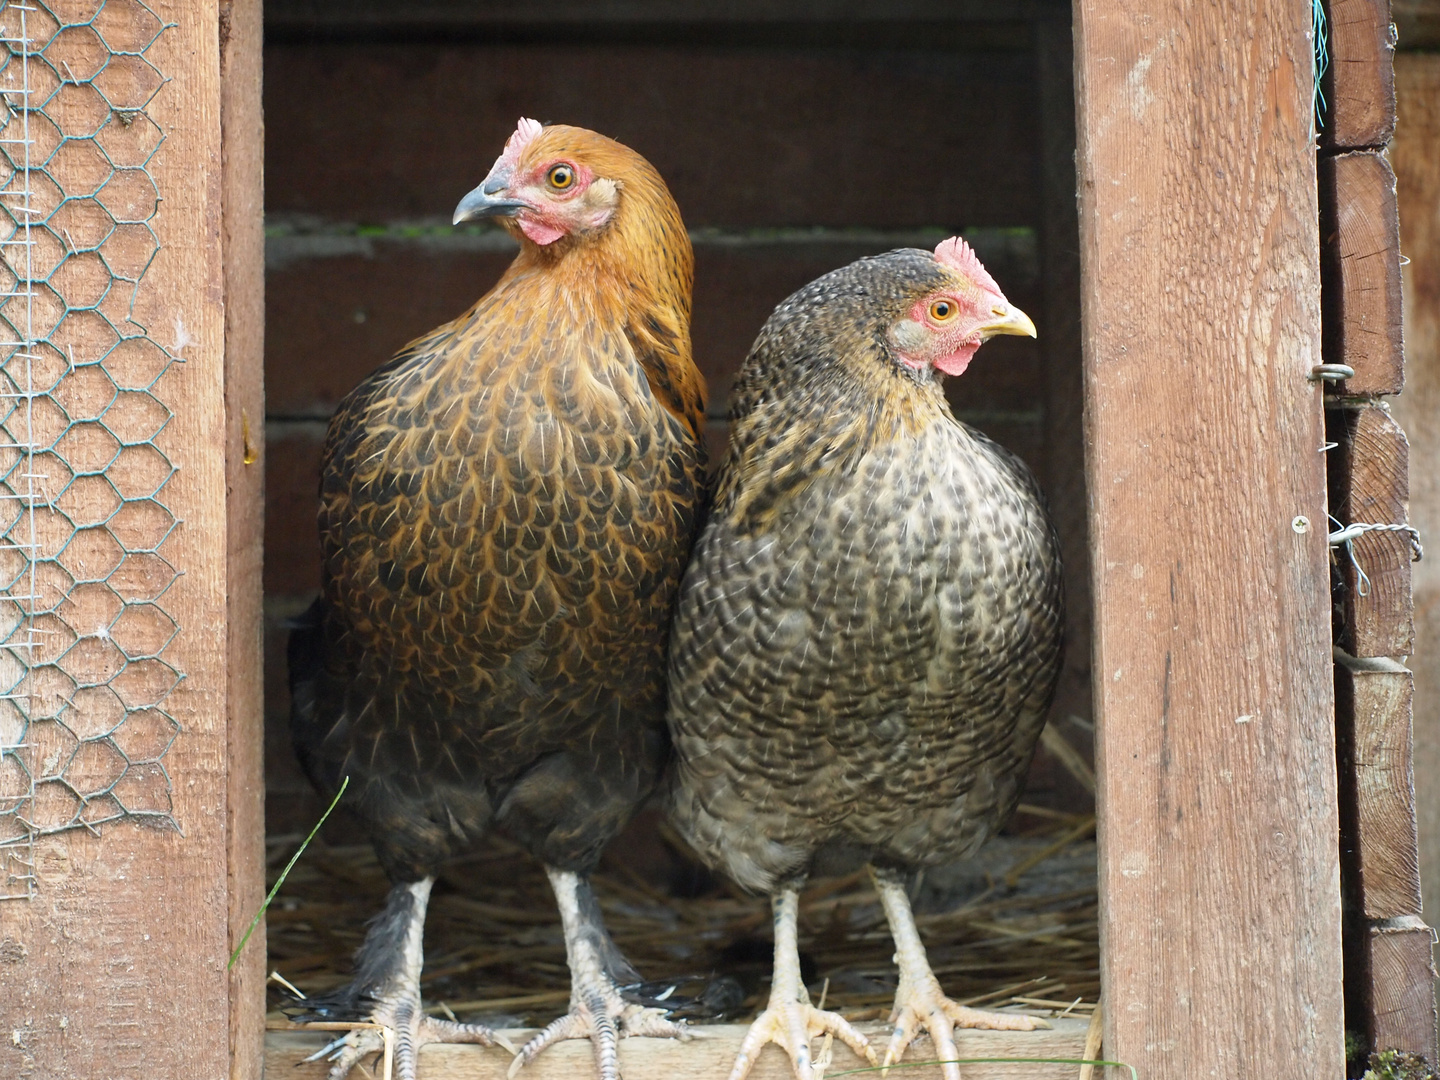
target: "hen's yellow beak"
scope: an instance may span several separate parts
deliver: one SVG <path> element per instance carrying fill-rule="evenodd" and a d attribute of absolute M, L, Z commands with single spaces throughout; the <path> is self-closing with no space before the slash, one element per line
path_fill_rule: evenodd
<path fill-rule="evenodd" d="M 982 324 L 977 328 L 982 341 L 998 335 L 1007 335 L 1028 336 L 1035 339 L 1038 335 L 1034 323 L 1024 312 L 1009 303 L 995 305 L 991 310 L 993 319 Z"/>

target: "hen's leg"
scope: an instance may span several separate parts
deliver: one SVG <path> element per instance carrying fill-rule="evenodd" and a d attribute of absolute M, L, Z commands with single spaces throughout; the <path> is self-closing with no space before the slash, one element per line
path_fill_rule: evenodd
<path fill-rule="evenodd" d="M 598 1080 L 620 1080 L 618 1038 L 632 1035 L 689 1038 L 685 1025 L 667 1020 L 663 1011 L 624 1001 L 616 982 L 639 980 L 621 955 L 604 927 L 600 909 L 587 879 L 576 873 L 545 867 L 555 894 L 563 926 L 572 985 L 570 1012 L 554 1021 L 525 1045 L 513 1061 L 508 1074 L 512 1077 L 551 1043 L 567 1039 L 588 1038 L 592 1041 Z"/>
<path fill-rule="evenodd" d="M 393 886 L 382 914 L 373 922 L 356 957 L 356 975 L 353 983 L 334 997 L 313 1002 L 309 1020 L 366 1020 L 395 1030 L 394 1075 L 400 1080 L 416 1080 L 419 1047 L 428 1042 L 475 1043 L 488 1046 L 500 1041 L 490 1029 L 481 1025 L 456 1023 L 426 1017 L 421 1010 L 419 979 L 423 961 L 423 925 L 433 878 Z M 328 1057 L 333 1063 L 329 1080 L 342 1080 L 361 1058 L 384 1049 L 380 1031 L 365 1029 L 349 1032 L 310 1058 Z"/>
<path fill-rule="evenodd" d="M 866 1038 L 836 1013 L 823 1011 L 812 1006 L 801 976 L 797 938 L 798 887 L 783 888 L 772 900 L 774 923 L 774 962 L 770 997 L 766 1009 L 751 1025 L 730 1074 L 730 1080 L 742 1080 L 749 1073 L 765 1044 L 775 1042 L 790 1055 L 797 1080 L 813 1080 L 810 1044 L 812 1038 L 828 1033 L 835 1035 L 873 1064 L 877 1061 Z"/>
<path fill-rule="evenodd" d="M 1030 1030 L 1049 1026 L 1044 1020 L 1028 1016 L 982 1011 L 959 1005 L 946 997 L 931 969 L 915 923 L 907 893 L 900 875 L 871 868 L 872 875 L 896 945 L 895 961 L 899 969 L 899 983 L 890 1021 L 895 1027 L 882 1065 L 887 1068 L 901 1060 L 907 1047 L 923 1027 L 929 1033 L 939 1060 L 951 1062 L 942 1066 L 944 1080 L 962 1080 L 959 1066 L 953 1063 L 958 1054 L 953 1037 L 954 1027 L 1008 1030 Z"/>

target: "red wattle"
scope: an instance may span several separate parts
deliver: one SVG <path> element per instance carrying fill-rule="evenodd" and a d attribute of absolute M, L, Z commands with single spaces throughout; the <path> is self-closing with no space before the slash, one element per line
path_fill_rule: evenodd
<path fill-rule="evenodd" d="M 564 235 L 564 231 L 527 215 L 523 214 L 517 219 L 521 229 L 530 240 L 540 246 L 545 246 L 556 241 Z"/>
<path fill-rule="evenodd" d="M 979 342 L 965 345 L 954 352 L 935 359 L 934 366 L 941 371 L 952 376 L 957 376 L 963 374 L 979 347 Z"/>

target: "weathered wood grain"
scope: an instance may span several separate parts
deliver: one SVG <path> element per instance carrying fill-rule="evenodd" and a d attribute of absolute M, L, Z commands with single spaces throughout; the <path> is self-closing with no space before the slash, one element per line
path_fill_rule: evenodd
<path fill-rule="evenodd" d="M 1331 410 L 1328 428 L 1338 445 L 1332 453 L 1330 483 L 1332 512 L 1342 523 L 1401 524 L 1408 522 L 1409 447 L 1405 435 L 1385 404 L 1371 403 Z M 1411 581 L 1413 548 L 1407 532 L 1371 531 L 1349 541 L 1354 558 L 1342 547 L 1335 550 L 1344 585 L 1342 645 L 1353 655 L 1363 657 L 1409 656 L 1413 646 Z"/>
<path fill-rule="evenodd" d="M 229 1073 L 230 989 L 225 969 L 229 926 L 227 886 L 227 532 L 224 427 L 224 300 L 218 22 L 216 3 L 157 0 L 149 5 L 167 28 L 145 55 L 167 80 L 146 110 L 166 138 L 147 168 L 162 201 L 153 223 L 160 246 L 136 292 L 131 318 L 167 346 L 181 324 L 191 342 L 155 391 L 175 415 L 154 441 L 178 468 L 162 496 L 180 522 L 162 552 L 182 573 L 164 596 L 164 608 L 180 629 L 163 656 L 186 676 L 165 702 L 182 729 L 165 758 L 177 831 L 116 822 L 95 835 L 82 829 L 53 836 L 37 844 L 38 896 L 0 908 L 0 937 L 19 962 L 0 965 L 0 1075 L 64 1080 L 219 1077 Z M 104 336 L 81 340 L 76 351 L 103 348 Z M 83 16 L 94 5 L 63 3 L 63 12 Z"/>
<path fill-rule="evenodd" d="M 963 1065 L 964 1080 L 1075 1080 L 1086 1041 L 1087 1020 L 1068 1018 L 1053 1021 L 1054 1029 L 1029 1032 L 956 1031 L 956 1043 L 961 1058 L 1060 1058 L 1075 1064 L 981 1063 Z M 682 1076 L 691 1080 L 721 1080 L 728 1075 L 747 1029 L 746 1025 L 712 1025 L 693 1028 L 696 1037 L 684 1044 L 673 1040 L 636 1038 L 620 1042 L 620 1062 L 626 1080 L 668 1080 Z M 433 1045 L 421 1050 L 419 1074 L 422 1080 L 504 1080 L 512 1057 L 503 1049 L 453 1045 Z M 267 1075 L 302 1080 L 324 1080 L 326 1064 L 296 1065 L 328 1041 L 327 1037 L 307 1032 L 271 1031 L 266 1038 Z M 554 1045 L 519 1074 L 529 1080 L 572 1080 L 591 1075 L 593 1056 L 588 1041 L 570 1041 Z M 750 1075 L 753 1080 L 792 1080 L 793 1071 L 782 1049 L 775 1047 L 764 1050 Z M 868 1066 L 838 1041 L 833 1044 L 832 1073 Z M 894 1074 L 912 1080 L 940 1080 L 939 1067 L 907 1067 Z M 889 1030 L 880 1024 L 859 1025 L 876 1045 L 883 1047 Z M 907 1051 L 905 1062 L 923 1061 L 933 1057 L 927 1040 Z M 505 1033 L 517 1047 L 534 1032 L 514 1031 Z M 817 1054 L 822 1046 L 817 1038 L 811 1045 Z"/>
<path fill-rule="evenodd" d="M 1412 674 L 1407 668 L 1392 659 L 1359 659 L 1336 650 L 1337 734 L 1342 787 L 1341 832 L 1346 876 L 1352 880 L 1359 912 L 1371 920 L 1420 915 L 1421 905 L 1411 748 Z"/>
<path fill-rule="evenodd" d="M 1293 1080 L 1339 1076 L 1343 1067 L 1338 848 L 1321 390 L 1306 378 L 1320 355 L 1317 195 L 1310 130 L 1311 80 L 1310 8 L 1278 0 L 1191 5 L 1175 0 L 1081 0 L 1075 5 L 1083 323 L 1095 630 L 1102 958 L 1108 1055 L 1165 1080 L 1245 1076 Z"/>
<path fill-rule="evenodd" d="M 227 499 L 226 557 L 228 650 L 226 661 L 226 806 L 229 948 L 236 948 L 264 898 L 264 748 L 262 602 L 265 408 L 263 383 L 264 273 L 261 0 L 221 0 L 218 13 L 225 318 L 224 440 Z M 230 1080 L 259 1080 L 264 1070 L 265 932 L 259 925 L 230 972 Z"/>
<path fill-rule="evenodd" d="M 1376 152 L 1357 152 L 1319 159 L 1324 319 L 1324 354 L 1326 362 L 1345 364 L 1354 369 L 1356 375 L 1344 383 L 1346 393 L 1359 395 L 1399 393 L 1403 386 L 1403 343 L 1399 237 L 1394 174 L 1386 158 Z"/>
<path fill-rule="evenodd" d="M 1325 122 L 1321 135 L 1321 146 L 1327 149 L 1350 149 L 1385 146 L 1395 130 L 1396 103 L 1393 70 L 1394 40 L 1390 0 L 1326 0 L 1329 57 L 1329 66 L 1322 83 L 1327 105 Z"/>
<path fill-rule="evenodd" d="M 1419 464 L 1410 475 L 1410 520 L 1433 547 L 1440 542 L 1440 429 L 1440 54 L 1400 54 L 1396 60 L 1397 99 L 1401 118 L 1391 152 L 1397 179 L 1402 248 L 1410 263 L 1403 268 L 1406 369 L 1406 391 L 1392 402 L 1393 415 L 1406 431 L 1413 460 Z M 1414 714 L 1417 811 L 1421 848 L 1421 879 L 1427 922 L 1440 925 L 1440 661 L 1440 557 L 1439 553 L 1413 565 L 1415 685 Z M 1440 3 L 1434 3 L 1436 22 L 1440 26 Z"/>
<path fill-rule="evenodd" d="M 1432 958 L 1433 939 L 1429 928 L 1412 917 L 1374 926 L 1369 929 L 1367 954 L 1370 990 L 1366 1019 L 1372 1046 L 1375 1050 L 1394 1049 L 1423 1054 L 1432 1060 L 1436 1060 L 1437 1024 L 1434 990 L 1436 974 Z"/>

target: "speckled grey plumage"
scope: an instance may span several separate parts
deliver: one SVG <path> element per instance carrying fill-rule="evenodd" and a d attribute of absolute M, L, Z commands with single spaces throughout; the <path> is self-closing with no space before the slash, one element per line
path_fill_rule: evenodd
<path fill-rule="evenodd" d="M 677 755 L 667 792 L 674 823 L 699 854 L 749 889 L 770 892 L 780 882 L 861 862 L 905 870 L 970 854 L 1013 813 L 1054 689 L 1060 661 L 1063 618 L 1058 545 L 1037 485 L 1019 459 L 953 417 L 933 371 L 914 372 L 891 358 L 884 330 L 950 273 L 927 252 L 904 250 L 851 264 L 808 285 L 776 309 L 751 350 L 737 383 L 731 418 L 731 445 L 713 509 L 682 585 L 669 660 L 669 719 Z"/>

